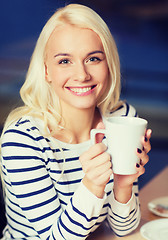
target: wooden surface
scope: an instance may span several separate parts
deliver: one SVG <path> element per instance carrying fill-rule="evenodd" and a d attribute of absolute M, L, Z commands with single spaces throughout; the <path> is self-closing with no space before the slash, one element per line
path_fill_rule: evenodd
<path fill-rule="evenodd" d="M 142 218 L 141 216 L 141 221 L 137 229 L 129 235 L 121 238 L 114 235 L 114 234 L 109 228 L 104 225 L 103 225 L 96 230 L 89 238 L 86 239 L 90 240 L 122 240 L 146 240 L 141 236 L 140 231 L 141 226 L 148 222 L 154 220 L 162 218 L 160 217 L 155 215 L 148 210 L 148 202 L 149 202 L 154 199 L 157 198 L 168 196 L 168 167 L 166 167 L 147 184 L 141 189 L 139 195 L 141 206 L 141 212 Z"/>

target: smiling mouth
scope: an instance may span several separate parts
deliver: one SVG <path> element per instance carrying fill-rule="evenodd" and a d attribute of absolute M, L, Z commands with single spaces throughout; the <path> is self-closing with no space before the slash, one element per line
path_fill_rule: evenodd
<path fill-rule="evenodd" d="M 92 85 L 94 86 L 86 87 L 68 87 L 69 90 L 76 94 L 88 93 L 89 92 L 93 90 L 96 86 L 97 85 Z"/>

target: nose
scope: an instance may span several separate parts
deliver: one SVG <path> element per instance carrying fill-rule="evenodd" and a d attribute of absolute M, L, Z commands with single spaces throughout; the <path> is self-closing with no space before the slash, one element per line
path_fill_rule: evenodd
<path fill-rule="evenodd" d="M 84 64 L 80 63 L 79 65 L 78 63 L 75 67 L 75 71 L 74 69 L 75 73 L 74 71 L 74 76 L 73 76 L 75 81 L 79 81 L 82 82 L 87 81 L 91 79 L 91 76 L 88 70 Z"/>

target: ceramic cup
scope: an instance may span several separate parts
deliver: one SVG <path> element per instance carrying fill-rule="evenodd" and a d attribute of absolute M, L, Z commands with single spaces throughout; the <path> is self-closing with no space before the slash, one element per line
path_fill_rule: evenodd
<path fill-rule="evenodd" d="M 91 129 L 91 141 L 93 145 L 95 142 L 95 136 L 97 133 L 101 133 L 105 134 L 108 148 L 107 151 L 112 157 L 112 164 L 113 172 L 117 174 L 125 175 L 136 174 L 136 163 L 139 163 L 140 160 L 136 154 L 137 148 L 141 149 L 142 147 L 141 141 L 143 136 L 145 135 L 145 131 L 147 127 L 147 120 L 141 118 L 135 117 L 112 117 L 106 119 L 104 123 L 105 125 L 105 129 Z"/>

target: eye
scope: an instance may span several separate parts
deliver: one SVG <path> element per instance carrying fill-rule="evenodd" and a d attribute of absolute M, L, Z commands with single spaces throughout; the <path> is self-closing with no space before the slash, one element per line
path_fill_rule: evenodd
<path fill-rule="evenodd" d="M 65 65 L 70 63 L 70 60 L 68 59 L 63 59 L 59 61 L 59 64 L 61 64 Z"/>
<path fill-rule="evenodd" d="M 100 62 L 102 60 L 98 57 L 91 57 L 86 61 L 89 62 Z"/>

